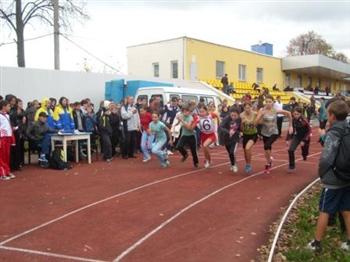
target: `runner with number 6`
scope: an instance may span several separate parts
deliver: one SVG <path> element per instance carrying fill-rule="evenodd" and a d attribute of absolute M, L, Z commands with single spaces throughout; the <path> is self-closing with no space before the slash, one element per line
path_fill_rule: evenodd
<path fill-rule="evenodd" d="M 216 138 L 216 132 L 217 126 L 215 120 L 219 122 L 219 118 L 217 114 L 213 112 L 209 114 L 207 106 L 204 105 L 199 108 L 199 115 L 200 141 L 203 148 L 205 159 L 204 167 L 209 169 L 211 162 L 211 158 L 209 150 L 210 145 L 215 143 L 217 139 Z"/>

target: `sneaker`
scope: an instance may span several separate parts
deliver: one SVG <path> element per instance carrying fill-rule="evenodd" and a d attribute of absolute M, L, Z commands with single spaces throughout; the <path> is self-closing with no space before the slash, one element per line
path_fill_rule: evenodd
<path fill-rule="evenodd" d="M 316 241 L 314 240 L 312 241 L 308 244 L 306 248 L 312 251 L 319 253 L 323 250 L 322 249 L 320 242 L 316 243 Z"/>
<path fill-rule="evenodd" d="M 6 180 L 10 180 L 11 178 L 8 176 L 1 176 L 0 179 L 6 181 Z"/>
<path fill-rule="evenodd" d="M 188 154 L 186 154 L 186 155 L 182 157 L 181 162 L 185 162 L 187 160 L 188 156 Z"/>
<path fill-rule="evenodd" d="M 230 168 L 233 173 L 237 173 L 238 171 L 238 169 L 237 165 L 232 165 L 231 168 Z"/>
<path fill-rule="evenodd" d="M 287 173 L 291 174 L 295 173 L 296 168 L 295 167 L 293 168 L 294 167 L 289 167 L 287 171 Z"/>
<path fill-rule="evenodd" d="M 270 167 L 271 169 L 270 163 L 269 165 L 265 165 L 264 175 L 265 174 L 270 174 Z"/>
<path fill-rule="evenodd" d="M 16 176 L 12 173 L 10 173 L 8 177 L 11 179 L 15 178 Z"/>
<path fill-rule="evenodd" d="M 151 157 L 149 157 L 144 159 L 143 160 L 144 164 L 145 163 L 150 161 L 151 159 Z"/>
<path fill-rule="evenodd" d="M 109 158 L 105 160 L 107 161 L 105 162 L 110 163 L 112 160 L 112 158 Z"/>
<path fill-rule="evenodd" d="M 342 243 L 340 248 L 345 251 L 349 251 L 350 249 L 350 240 L 347 241 Z"/>
<path fill-rule="evenodd" d="M 169 150 L 167 151 L 167 155 L 173 155 L 174 153 Z"/>
<path fill-rule="evenodd" d="M 39 162 L 48 162 L 48 160 L 46 158 L 45 153 L 44 155 L 40 155 L 40 157 L 38 159 Z"/>
<path fill-rule="evenodd" d="M 210 163 L 207 159 L 204 164 L 205 169 L 206 168 L 209 168 L 210 167 Z"/>
<path fill-rule="evenodd" d="M 245 167 L 245 173 L 249 174 L 250 173 L 252 172 L 252 166 L 249 164 L 248 163 Z"/>

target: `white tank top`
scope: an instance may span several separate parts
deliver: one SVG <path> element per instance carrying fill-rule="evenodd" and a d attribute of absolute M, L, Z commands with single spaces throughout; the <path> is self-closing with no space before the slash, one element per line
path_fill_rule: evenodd
<path fill-rule="evenodd" d="M 205 134 L 211 134 L 216 132 L 216 125 L 215 121 L 211 115 L 209 115 L 205 117 L 200 117 L 199 126 L 201 132 Z"/>

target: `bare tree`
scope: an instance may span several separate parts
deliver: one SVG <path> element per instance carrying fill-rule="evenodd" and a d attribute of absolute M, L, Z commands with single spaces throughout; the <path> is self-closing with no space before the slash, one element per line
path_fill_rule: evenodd
<path fill-rule="evenodd" d="M 332 55 L 333 50 L 332 46 L 325 41 L 322 37 L 313 31 L 309 31 L 308 33 L 302 34 L 298 36 L 295 38 L 291 39 L 287 49 L 288 54 L 292 56 L 300 55 L 321 54 L 328 56 Z"/>
<path fill-rule="evenodd" d="M 313 31 L 309 31 L 308 33 L 302 34 L 290 40 L 290 42 L 287 48 L 288 55 L 293 56 L 302 55 L 321 54 L 343 62 L 348 63 L 349 60 L 345 54 L 335 52 L 331 44 L 327 43 L 322 37 Z"/>
<path fill-rule="evenodd" d="M 16 34 L 17 54 L 17 63 L 19 67 L 25 67 L 25 50 L 24 35 L 25 27 L 36 20 L 46 24 L 49 26 L 53 26 L 53 16 L 54 4 L 52 0 L 22 0 L 2 1 L 0 0 L 0 19 L 3 19 L 12 31 Z M 86 2 L 84 1 L 63 0 L 59 5 L 60 20 L 60 25 L 65 28 L 70 28 L 72 19 L 84 19 L 88 18 L 84 10 Z M 7 3 L 5 7 L 4 3 Z"/>

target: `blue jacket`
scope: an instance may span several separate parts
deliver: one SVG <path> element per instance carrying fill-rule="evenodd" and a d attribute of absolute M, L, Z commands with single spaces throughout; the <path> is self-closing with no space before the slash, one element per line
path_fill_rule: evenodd
<path fill-rule="evenodd" d="M 73 118 L 72 111 L 70 108 L 64 108 L 60 105 L 59 105 L 57 106 L 56 107 L 53 116 L 53 118 L 55 122 L 56 129 L 67 131 L 70 131 L 75 129 L 75 126 Z"/>
<path fill-rule="evenodd" d="M 85 121 L 85 125 L 84 127 L 86 132 L 92 132 L 96 131 L 97 121 L 96 115 L 94 114 L 90 116 L 91 115 L 86 114 L 84 119 Z"/>

